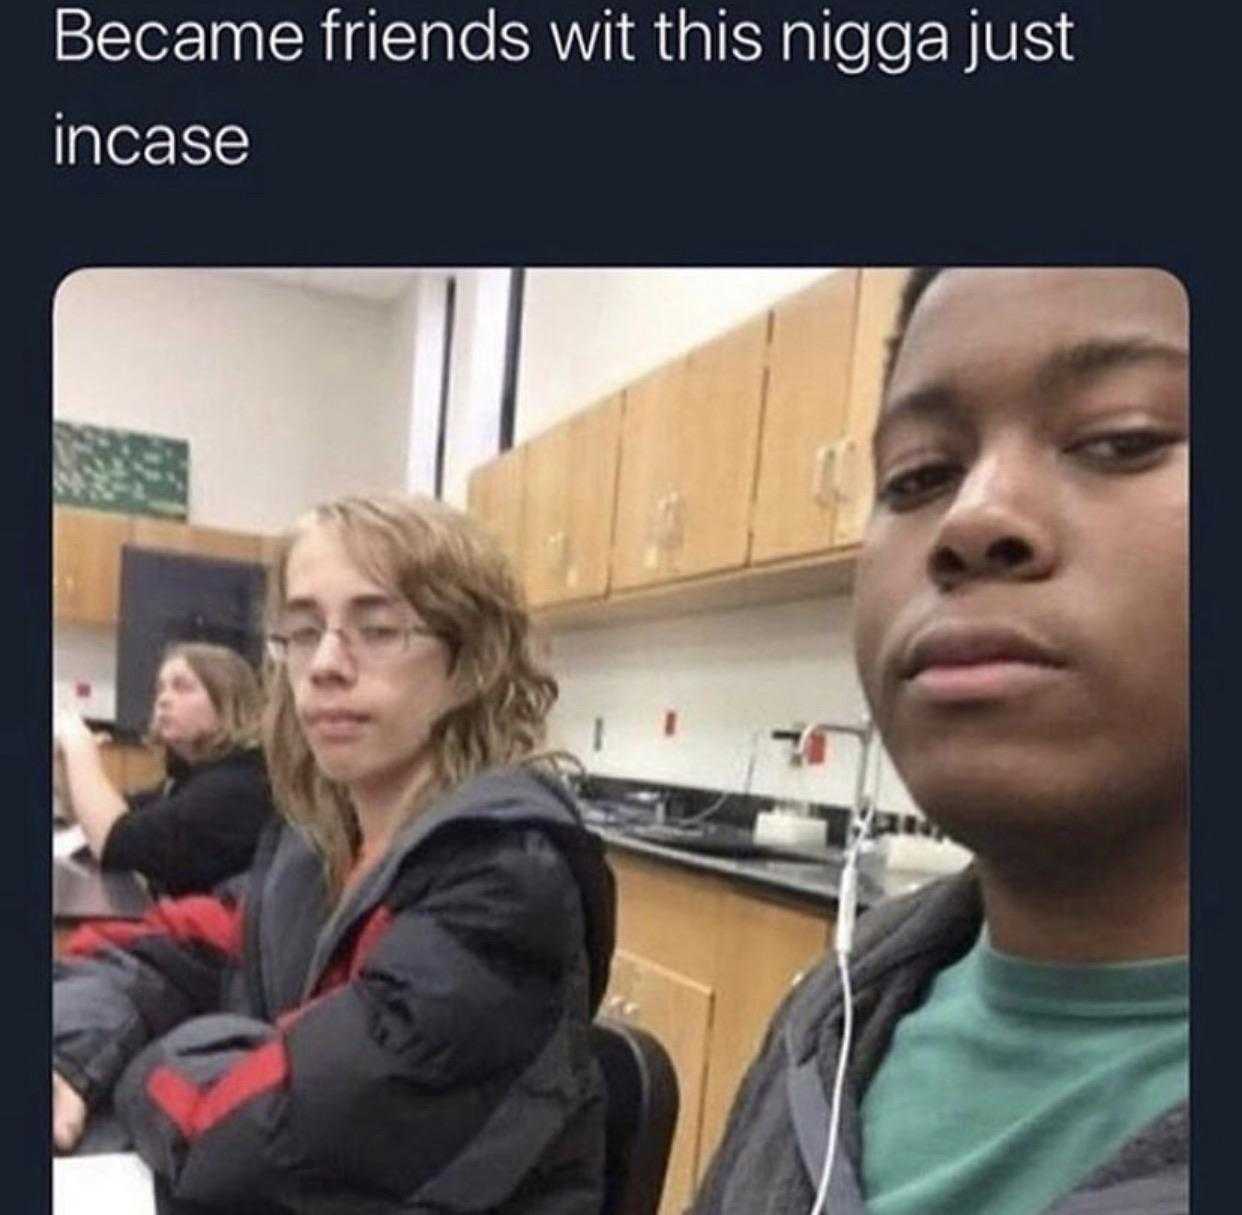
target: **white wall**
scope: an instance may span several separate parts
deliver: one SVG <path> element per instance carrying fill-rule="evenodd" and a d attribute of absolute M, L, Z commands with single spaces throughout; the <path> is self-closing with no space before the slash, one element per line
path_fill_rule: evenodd
<path fill-rule="evenodd" d="M 353 490 L 398 490 L 406 484 L 418 307 L 412 298 L 383 302 L 310 289 L 249 271 L 154 269 L 91 269 L 73 273 L 59 286 L 53 314 L 53 411 L 56 418 L 188 439 L 190 447 L 189 519 L 193 523 L 260 532 L 279 531 L 315 502 Z M 56 703 L 71 699 L 72 682 L 89 680 L 93 693 L 82 707 L 92 715 L 111 717 L 114 703 L 115 637 L 112 631 L 60 626 L 52 644 Z"/>
<path fill-rule="evenodd" d="M 400 322 L 411 334 L 409 431 L 407 445 L 405 488 L 410 492 L 433 496 L 435 492 L 435 471 L 444 350 L 445 304 L 448 277 L 437 274 L 422 274 L 401 305 Z"/>
<path fill-rule="evenodd" d="M 313 502 L 355 489 L 398 489 L 404 482 L 409 404 L 408 374 L 410 333 L 393 307 L 220 270 L 92 270 L 77 271 L 61 284 L 54 306 L 53 413 L 58 418 L 184 438 L 190 442 L 190 521 L 257 532 L 278 530 Z"/>
<path fill-rule="evenodd" d="M 592 772 L 686 785 L 743 791 L 753 747 L 755 762 L 749 792 L 775 797 L 849 805 L 853 795 L 858 750 L 847 736 L 831 736 L 826 764 L 792 767 L 787 744 L 769 739 L 770 730 L 818 721 L 859 722 L 866 710 L 850 647 L 850 601 L 840 596 L 554 634 L 550 639 L 550 661 L 562 687 L 551 725 L 556 743 L 575 753 Z M 880 809 L 906 814 L 916 810 L 899 778 L 885 758 L 880 781 Z M 665 713 L 674 710 L 678 727 L 672 738 L 664 735 Z M 595 718 L 603 719 L 601 749 L 593 750 Z"/>
<path fill-rule="evenodd" d="M 515 441 L 523 441 L 584 406 L 612 392 L 659 365 L 760 312 L 777 299 L 830 272 L 828 268 L 694 268 L 560 269 L 532 268 L 526 273 Z"/>
<path fill-rule="evenodd" d="M 751 791 L 767 796 L 844 803 L 852 797 L 856 751 L 846 738 L 831 744 L 827 765 L 792 768 L 783 744 L 766 739 L 771 729 L 814 720 L 859 718 L 865 706 L 853 664 L 848 599 L 827 598 L 552 634 L 551 663 L 561 685 L 561 698 L 552 718 L 554 736 L 594 772 L 730 790 L 742 790 L 754 734 L 760 732 Z M 630 270 L 530 270 L 527 277 L 516 433 L 525 438 L 770 305 L 829 270 L 685 269 Z M 884 763 L 880 808 L 905 814 L 915 809 L 888 762 Z M 678 713 L 678 732 L 670 739 L 663 735 L 664 714 L 672 708 Z M 593 751 L 594 721 L 603 718 L 603 747 Z"/>

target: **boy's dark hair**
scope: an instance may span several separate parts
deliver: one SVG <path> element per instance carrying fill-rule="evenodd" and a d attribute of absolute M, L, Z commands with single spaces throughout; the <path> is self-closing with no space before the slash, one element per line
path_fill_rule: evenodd
<path fill-rule="evenodd" d="M 883 383 L 886 392 L 900 347 L 904 339 L 910 318 L 920 298 L 935 278 L 944 271 L 946 267 L 916 267 L 911 272 L 904 287 L 893 334 L 889 337 Z"/>

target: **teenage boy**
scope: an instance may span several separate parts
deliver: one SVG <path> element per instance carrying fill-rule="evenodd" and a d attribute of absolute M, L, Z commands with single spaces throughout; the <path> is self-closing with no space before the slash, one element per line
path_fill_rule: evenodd
<path fill-rule="evenodd" d="M 1170 1215 L 1188 1210 L 1188 970 L 1188 302 L 1178 282 L 1162 271 L 1103 269 L 923 269 L 912 274 L 902 303 L 874 447 L 877 496 L 856 579 L 856 655 L 865 693 L 892 759 L 926 815 L 977 854 L 966 873 L 877 908 L 861 920 L 851 956 L 853 1027 L 825 1210 L 830 1215 L 1106 1215 Z M 694 1208 L 696 1215 L 803 1215 L 814 1207 L 824 1167 L 846 1001 L 831 957 L 790 994 L 743 1086 Z"/>

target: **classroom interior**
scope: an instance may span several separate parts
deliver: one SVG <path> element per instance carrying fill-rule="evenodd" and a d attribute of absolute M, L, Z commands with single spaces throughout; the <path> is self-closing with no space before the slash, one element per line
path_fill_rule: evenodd
<path fill-rule="evenodd" d="M 899 268 L 472 268 L 82 269 L 66 277 L 56 293 L 53 315 L 53 421 L 172 438 L 189 444 L 185 519 L 54 504 L 53 703 L 106 723 L 117 714 L 118 561 L 124 544 L 263 563 L 280 531 L 315 503 L 355 490 L 431 493 L 478 516 L 497 534 L 519 571 L 559 693 L 550 741 L 575 755 L 599 788 L 651 792 L 664 812 L 684 789 L 700 797 L 734 796 L 733 824 L 749 830 L 763 811 L 822 822 L 855 798 L 859 755 L 851 737 L 814 725 L 860 722 L 865 709 L 852 658 L 849 588 L 871 491 L 868 439 L 902 273 Z M 661 1212 L 682 1210 L 718 1141 L 738 1082 L 780 997 L 830 943 L 835 905 L 832 884 L 770 880 L 741 864 L 630 844 L 615 831 L 604 835 L 619 885 L 619 947 L 603 1011 L 651 1029 L 667 1046 L 682 1095 Z M 926 825 L 882 754 L 874 775 L 878 809 L 919 840 Z M 109 748 L 116 780 L 132 789 L 159 777 L 149 753 L 134 739 Z"/>

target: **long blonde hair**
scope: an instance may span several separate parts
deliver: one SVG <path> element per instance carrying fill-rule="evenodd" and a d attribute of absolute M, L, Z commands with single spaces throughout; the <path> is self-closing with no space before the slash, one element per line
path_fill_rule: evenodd
<path fill-rule="evenodd" d="M 182 659 L 205 688 L 218 718 L 217 728 L 206 738 L 197 742 L 194 762 L 204 762 L 219 758 L 237 749 L 256 747 L 260 743 L 262 708 L 262 696 L 258 677 L 246 659 L 227 647 L 199 642 L 185 642 L 170 644 L 161 656 L 159 671 L 173 660 Z M 169 751 L 154 731 L 154 708 L 145 740 L 148 744 Z"/>
<path fill-rule="evenodd" d="M 286 605 L 288 556 L 299 538 L 315 528 L 331 528 L 361 572 L 403 597 L 451 650 L 451 670 L 459 691 L 456 703 L 430 727 L 427 749 L 432 765 L 431 792 L 453 787 L 489 767 L 530 759 L 544 743 L 546 716 L 557 698 L 557 682 L 535 659 L 522 591 L 507 561 L 491 537 L 468 516 L 437 501 L 424 497 L 350 496 L 316 507 L 280 541 L 269 594 L 269 621 L 274 625 Z M 324 858 L 330 889 L 339 895 L 358 843 L 358 823 L 345 787 L 325 776 L 318 768 L 296 716 L 292 688 L 281 667 L 269 661 L 264 743 L 275 799 L 283 814 L 304 830 Z M 411 817 L 424 802 L 418 800 L 406 809 Z"/>

